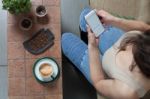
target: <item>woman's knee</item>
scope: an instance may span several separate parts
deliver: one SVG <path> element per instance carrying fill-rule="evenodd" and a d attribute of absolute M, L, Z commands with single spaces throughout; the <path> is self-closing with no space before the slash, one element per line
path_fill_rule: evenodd
<path fill-rule="evenodd" d="M 61 42 L 62 50 L 64 54 L 68 54 L 67 53 L 71 48 L 74 44 L 76 39 L 78 38 L 72 33 L 64 33 L 62 36 Z"/>
<path fill-rule="evenodd" d="M 70 33 L 63 33 L 62 38 L 62 43 L 69 40 L 69 38 L 74 34 Z"/>
<path fill-rule="evenodd" d="M 63 33 L 61 40 L 62 49 L 64 49 L 65 46 L 69 44 L 69 42 L 71 39 L 73 35 L 72 33 Z"/>

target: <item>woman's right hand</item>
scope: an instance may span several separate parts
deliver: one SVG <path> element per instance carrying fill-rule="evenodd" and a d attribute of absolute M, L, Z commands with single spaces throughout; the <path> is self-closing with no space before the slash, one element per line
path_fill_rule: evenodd
<path fill-rule="evenodd" d="M 118 18 L 103 10 L 98 10 L 100 11 L 96 11 L 98 16 L 100 17 L 102 23 L 106 25 L 112 25 L 114 21 L 115 22 Z"/>

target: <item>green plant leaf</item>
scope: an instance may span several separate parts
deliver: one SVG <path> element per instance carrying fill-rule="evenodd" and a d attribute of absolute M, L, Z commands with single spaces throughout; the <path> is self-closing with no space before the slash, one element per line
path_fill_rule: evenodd
<path fill-rule="evenodd" d="M 11 13 L 14 14 L 18 14 L 22 13 L 29 12 L 31 8 L 31 1 L 29 0 L 4 0 L 2 1 L 3 5 L 3 9 L 7 10 Z"/>

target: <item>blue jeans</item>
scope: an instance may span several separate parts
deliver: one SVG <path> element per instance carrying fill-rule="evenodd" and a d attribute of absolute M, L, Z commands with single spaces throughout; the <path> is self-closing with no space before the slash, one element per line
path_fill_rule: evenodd
<path fill-rule="evenodd" d="M 90 83 L 92 83 L 91 81 L 90 74 L 89 59 L 88 52 L 88 48 L 86 44 L 78 37 L 76 36 L 72 33 L 64 33 L 62 36 L 62 49 L 65 56 L 79 69 Z M 100 56 L 103 56 L 106 50 L 110 48 L 123 34 L 125 32 L 123 31 L 122 30 L 112 26 L 108 26 L 106 27 L 105 28 L 105 32 L 100 35 L 99 44 L 99 50 L 101 54 Z M 90 8 L 86 8 L 81 12 L 80 19 L 80 27 L 82 31 L 86 32 L 86 22 L 84 17 L 87 13 L 91 11 L 91 9 Z"/>

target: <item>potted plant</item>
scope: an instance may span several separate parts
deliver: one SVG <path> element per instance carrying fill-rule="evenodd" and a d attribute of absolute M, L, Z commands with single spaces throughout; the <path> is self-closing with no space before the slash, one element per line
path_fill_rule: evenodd
<path fill-rule="evenodd" d="M 26 13 L 30 11 L 31 7 L 31 1 L 29 0 L 4 0 L 2 1 L 3 5 L 3 9 L 7 10 L 12 14 L 17 14 Z"/>

